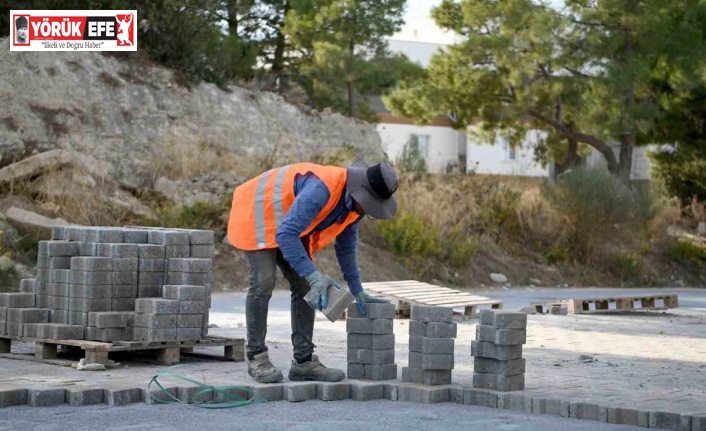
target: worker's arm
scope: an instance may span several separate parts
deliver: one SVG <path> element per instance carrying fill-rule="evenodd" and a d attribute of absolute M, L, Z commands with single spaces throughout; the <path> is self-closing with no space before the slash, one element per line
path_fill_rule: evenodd
<path fill-rule="evenodd" d="M 350 292 L 354 295 L 363 290 L 361 282 L 357 260 L 357 245 L 359 225 L 361 220 L 359 220 L 346 227 L 346 229 L 337 236 L 335 243 L 335 251 L 337 258 L 344 280 L 347 282 Z"/>

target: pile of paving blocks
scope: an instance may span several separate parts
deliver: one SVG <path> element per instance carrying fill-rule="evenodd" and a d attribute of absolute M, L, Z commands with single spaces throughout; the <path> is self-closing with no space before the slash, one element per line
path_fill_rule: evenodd
<path fill-rule="evenodd" d="M 82 339 L 105 342 L 120 341 L 192 341 L 206 336 L 208 331 L 208 311 L 210 307 L 212 263 L 215 250 L 213 231 L 133 227 L 120 228 L 67 226 L 52 228 L 52 241 L 40 241 L 38 251 L 38 279 L 22 280 L 19 293 L 0 293 L 0 335 L 45 339 Z M 169 303 L 167 315 L 161 307 L 148 303 L 153 300 Z M 155 315 L 168 317 L 148 317 Z"/>
<path fill-rule="evenodd" d="M 476 329 L 476 341 L 472 341 L 471 348 L 471 353 L 474 358 L 474 373 L 473 384 L 475 388 L 490 389 L 504 392 L 524 390 L 525 380 L 525 361 L 522 357 L 522 345 L 526 343 L 527 314 L 519 312 L 484 310 L 480 316 L 480 323 Z"/>
<path fill-rule="evenodd" d="M 409 356 L 408 367 L 402 367 L 402 381 L 432 386 L 450 384 L 452 379 L 452 370 L 454 366 L 454 344 L 457 333 L 457 325 L 452 322 L 454 309 L 450 308 L 431 306 L 412 306 L 409 334 Z"/>
<path fill-rule="evenodd" d="M 395 314 L 395 304 L 373 303 L 366 304 L 367 316 L 361 316 L 357 303 L 348 306 L 347 331 L 347 343 L 348 347 L 347 354 L 347 378 L 352 379 L 362 379 L 379 381 L 397 379 L 397 366 L 395 362 L 395 337 L 393 331 L 393 321 Z"/>

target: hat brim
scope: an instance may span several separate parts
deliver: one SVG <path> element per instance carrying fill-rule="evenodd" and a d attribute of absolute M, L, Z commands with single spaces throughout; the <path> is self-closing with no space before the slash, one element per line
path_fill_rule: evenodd
<path fill-rule="evenodd" d="M 347 181 L 346 186 L 353 199 L 360 204 L 366 214 L 377 219 L 389 219 L 393 218 L 397 211 L 397 203 L 394 197 L 387 199 L 379 199 L 369 188 L 367 176 L 367 170 L 370 166 L 362 159 L 358 159 L 354 164 L 347 168 Z"/>

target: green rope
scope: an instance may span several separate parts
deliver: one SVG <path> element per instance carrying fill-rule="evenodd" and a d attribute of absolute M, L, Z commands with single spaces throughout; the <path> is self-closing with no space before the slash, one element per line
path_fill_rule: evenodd
<path fill-rule="evenodd" d="M 264 400 L 257 400 L 253 398 L 248 399 L 244 399 L 236 395 L 236 393 L 253 393 L 251 388 L 239 386 L 214 386 L 203 383 L 176 373 L 170 371 L 182 367 L 193 367 L 193 365 L 185 364 L 178 364 L 159 371 L 156 375 L 152 377 L 148 385 L 147 390 L 151 394 L 150 389 L 153 383 L 166 395 L 165 399 L 156 397 L 152 397 L 154 402 L 160 404 L 180 403 L 187 404 L 193 404 L 197 407 L 211 409 L 227 409 L 245 406 L 253 404 L 267 402 Z M 204 388 L 194 394 L 191 400 L 181 400 L 169 392 L 158 380 L 161 377 L 166 377 L 187 382 Z M 207 401 L 203 399 L 207 393 L 212 393 L 214 399 L 219 398 L 218 400 L 209 400 Z"/>

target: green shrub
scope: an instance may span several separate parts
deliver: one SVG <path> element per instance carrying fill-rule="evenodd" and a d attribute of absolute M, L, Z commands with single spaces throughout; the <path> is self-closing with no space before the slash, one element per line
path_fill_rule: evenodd
<path fill-rule="evenodd" d="M 142 223 L 147 226 L 156 226 L 187 229 L 198 229 L 213 230 L 217 238 L 225 237 L 230 204 L 229 199 L 224 199 L 220 205 L 201 201 L 197 202 L 191 207 L 184 205 L 169 205 L 160 207 L 154 211 L 154 218 L 145 220 Z"/>
<path fill-rule="evenodd" d="M 685 264 L 693 265 L 691 264 L 700 265 L 706 263 L 706 250 L 702 247 L 696 245 L 691 242 L 683 240 L 678 240 L 670 244 L 667 251 L 670 258 L 675 261 Z"/>
<path fill-rule="evenodd" d="M 442 235 L 440 247 L 444 251 L 443 255 L 443 259 L 448 262 L 451 267 L 455 269 L 459 269 L 468 264 L 471 258 L 476 255 L 480 247 L 480 241 L 478 237 L 474 235 L 469 235 L 463 231 L 460 227 L 456 227 L 451 232 L 446 235 Z"/>
<path fill-rule="evenodd" d="M 606 256 L 603 263 L 606 270 L 624 282 L 638 282 L 645 269 L 645 261 L 635 253 L 612 252 Z"/>
<path fill-rule="evenodd" d="M 396 166 L 400 171 L 415 174 L 415 179 L 421 179 L 428 173 L 428 169 L 425 156 L 421 154 L 419 146 L 419 138 L 413 134 L 403 148 L 402 154 L 398 160 Z"/>
<path fill-rule="evenodd" d="M 518 213 L 521 193 L 511 189 L 507 186 L 498 182 L 489 182 L 480 186 L 473 194 L 477 202 L 478 212 L 478 216 L 482 224 L 482 230 L 489 233 L 498 239 L 518 233 L 520 228 Z"/>
<path fill-rule="evenodd" d="M 388 221 L 381 221 L 379 227 L 380 233 L 385 240 L 392 251 L 397 255 L 404 258 L 415 257 L 430 257 L 438 255 L 439 251 L 437 243 L 439 233 L 437 228 L 426 223 L 421 219 L 413 215 L 405 214 Z"/>

